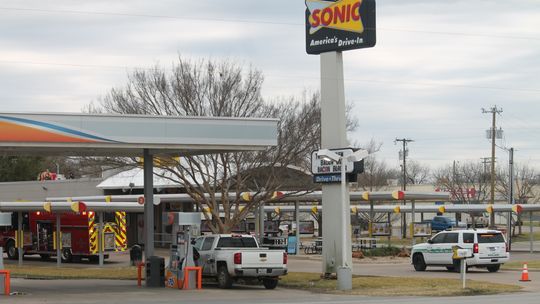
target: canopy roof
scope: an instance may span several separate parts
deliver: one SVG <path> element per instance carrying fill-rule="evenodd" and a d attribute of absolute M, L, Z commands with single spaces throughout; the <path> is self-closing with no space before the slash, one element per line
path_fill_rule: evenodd
<path fill-rule="evenodd" d="M 53 113 L 0 113 L 0 153 L 33 155 L 114 156 L 140 156 L 143 149 L 149 149 L 152 154 L 184 155 L 189 154 L 205 154 L 220 151 L 258 150 L 277 144 L 277 119 L 198 117 L 149 116 L 137 115 L 104 115 Z"/>

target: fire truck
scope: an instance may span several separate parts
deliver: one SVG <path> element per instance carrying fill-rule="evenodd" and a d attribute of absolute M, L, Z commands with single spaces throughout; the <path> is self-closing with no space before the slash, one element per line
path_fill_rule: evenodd
<path fill-rule="evenodd" d="M 39 212 L 23 212 L 22 236 L 17 237 L 18 218 L 17 213 L 12 213 L 12 226 L 0 227 L 0 247 L 3 247 L 10 259 L 18 259 L 18 249 L 17 239 L 23 239 L 23 255 L 30 255 L 39 254 L 43 260 L 56 254 L 56 213 Z M 61 258 L 63 262 L 80 261 L 82 257 L 94 262 L 99 259 L 98 245 L 99 239 L 98 227 L 99 223 L 95 213 L 91 211 L 76 213 L 61 213 L 60 218 Z M 126 229 L 126 212 L 114 212 L 112 213 L 104 213 L 102 247 L 104 252 L 125 251 L 127 247 Z M 104 257 L 109 258 L 107 253 Z"/>

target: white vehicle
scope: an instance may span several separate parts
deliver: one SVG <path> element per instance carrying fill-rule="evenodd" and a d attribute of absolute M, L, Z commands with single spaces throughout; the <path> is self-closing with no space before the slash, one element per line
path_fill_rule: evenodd
<path fill-rule="evenodd" d="M 442 266 L 451 271 L 459 271 L 459 260 L 453 260 L 453 246 L 458 246 L 463 249 L 468 249 L 472 251 L 473 257 L 467 259 L 467 266 L 473 266 L 482 268 L 486 268 L 490 272 L 497 272 L 502 264 L 508 261 L 510 257 L 507 244 L 503 234 L 498 230 L 473 229 L 467 230 L 447 231 L 441 232 L 435 235 L 425 243 L 414 245 L 411 254 L 411 261 L 416 271 L 424 271 L 427 266 Z"/>
<path fill-rule="evenodd" d="M 246 280 L 257 280 L 262 282 L 265 288 L 269 289 L 273 289 L 277 287 L 279 276 L 287 275 L 287 253 L 279 250 L 270 250 L 266 248 L 260 248 L 255 237 L 250 235 L 224 234 L 218 234 L 198 237 L 194 243 L 194 247 L 197 249 L 199 257 L 197 264 L 203 268 L 203 277 L 215 277 L 220 288 L 231 288 L 234 281 L 239 279 Z"/>

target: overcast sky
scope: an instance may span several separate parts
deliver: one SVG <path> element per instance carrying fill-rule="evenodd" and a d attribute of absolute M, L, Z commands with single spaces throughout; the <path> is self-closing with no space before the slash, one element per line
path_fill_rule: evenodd
<path fill-rule="evenodd" d="M 378 0 L 377 5 L 377 44 L 374 48 L 344 52 L 346 100 L 354 105 L 354 114 L 360 121 L 359 129 L 350 135 L 351 141 L 364 143 L 372 139 L 384 143 L 378 155 L 392 166 L 398 166 L 399 145 L 394 145 L 394 138 L 411 138 L 409 158 L 436 167 L 456 162 L 477 161 L 490 156 L 491 150 L 484 131 L 491 126 L 491 116 L 481 111 L 496 105 L 504 110 L 496 119 L 504 131 L 504 139 L 498 142 L 500 146 L 515 147 L 515 162 L 540 167 L 540 4 L 537 0 L 496 1 L 492 0 Z M 0 111 L 26 111 L 79 112 L 83 106 L 97 99 L 113 87 L 125 85 L 127 73 L 134 68 L 150 67 L 157 63 L 169 66 L 179 54 L 194 58 L 231 59 L 261 70 L 265 74 L 264 97 L 300 96 L 304 90 L 315 91 L 320 87 L 319 56 L 306 55 L 304 25 L 305 3 L 301 0 L 205 0 L 187 1 L 171 0 L 77 1 L 71 0 L 23 1 L 0 0 Z M 507 163 L 509 153 L 497 148 L 497 161 Z"/>

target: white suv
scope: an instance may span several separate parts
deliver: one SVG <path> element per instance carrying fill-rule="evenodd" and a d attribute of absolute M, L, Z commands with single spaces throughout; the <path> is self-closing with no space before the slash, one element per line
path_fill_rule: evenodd
<path fill-rule="evenodd" d="M 510 257 L 507 244 L 503 235 L 500 231 L 494 230 L 476 229 L 468 229 L 470 230 L 444 231 L 435 235 L 425 243 L 414 245 L 411 254 L 411 261 L 416 271 L 424 271 L 427 266 L 442 266 L 451 271 L 459 271 L 459 260 L 452 260 L 453 252 L 452 246 L 458 246 L 464 249 L 470 249 L 473 253 L 473 257 L 467 259 L 467 266 L 485 267 L 490 272 L 497 272 L 502 264 L 508 261 Z"/>

